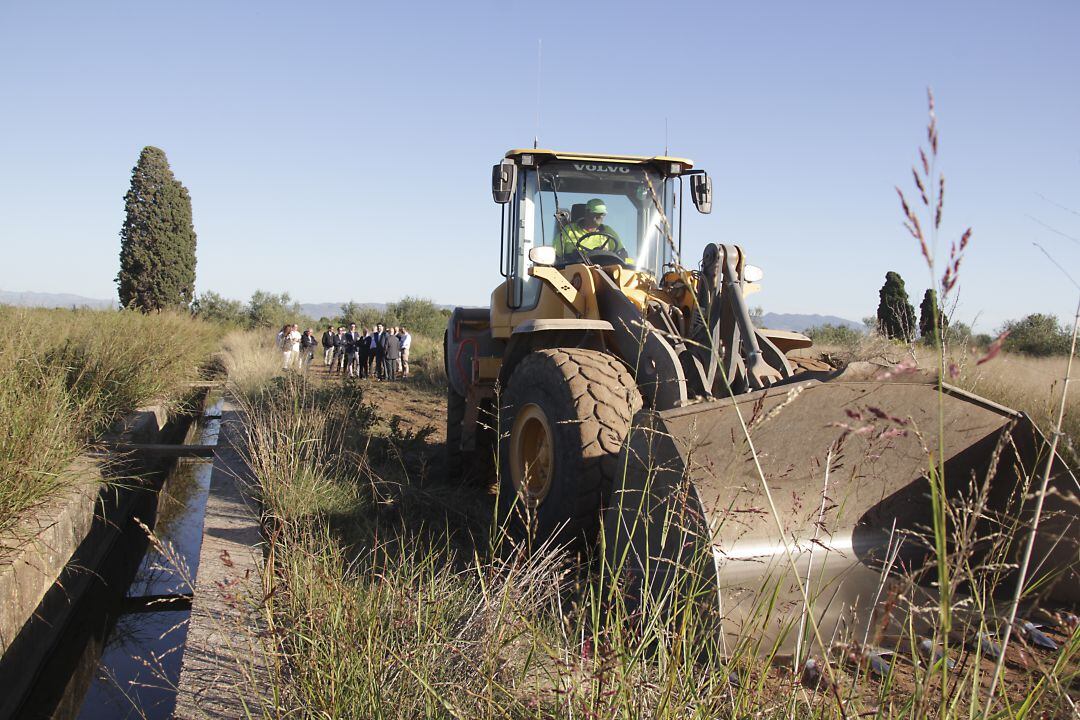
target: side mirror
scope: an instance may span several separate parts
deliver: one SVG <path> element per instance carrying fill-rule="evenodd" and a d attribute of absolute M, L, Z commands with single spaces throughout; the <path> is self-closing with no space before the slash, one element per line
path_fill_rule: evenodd
<path fill-rule="evenodd" d="M 711 178 L 705 174 L 698 174 L 690 176 L 690 189 L 693 202 L 699 212 L 703 214 L 707 214 L 711 213 L 712 207 L 712 185 Z"/>
<path fill-rule="evenodd" d="M 492 195 L 495 202 L 500 205 L 508 203 L 516 188 L 517 172 L 517 165 L 511 160 L 503 160 L 502 162 L 493 166 L 492 175 Z"/>
<path fill-rule="evenodd" d="M 555 264 L 556 258 L 556 252 L 554 247 L 550 246 L 537 246 L 530 249 L 529 254 L 529 259 L 532 264 L 540 266 L 551 266 Z"/>

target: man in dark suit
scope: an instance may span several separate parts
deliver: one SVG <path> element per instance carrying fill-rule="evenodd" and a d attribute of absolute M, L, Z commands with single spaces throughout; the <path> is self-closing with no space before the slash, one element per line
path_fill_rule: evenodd
<path fill-rule="evenodd" d="M 367 378 L 369 374 L 368 367 L 369 362 L 370 336 L 366 329 L 359 330 L 358 355 L 358 376 L 361 378 Z"/>
<path fill-rule="evenodd" d="M 383 333 L 380 341 L 382 345 L 382 361 L 384 365 L 383 374 L 387 380 L 395 380 L 397 373 L 397 363 L 402 355 L 402 341 L 393 330 L 391 330 Z"/>
<path fill-rule="evenodd" d="M 324 365 L 328 367 L 330 366 L 333 360 L 334 350 L 334 342 L 335 334 L 333 330 L 333 326 L 328 326 L 326 330 L 322 335 L 321 344 L 324 351 Z"/>
<path fill-rule="evenodd" d="M 374 357 L 374 369 L 378 379 L 384 379 L 385 375 L 384 360 L 385 356 L 382 342 L 382 338 L 384 334 L 384 327 L 382 323 L 378 323 L 373 334 L 370 346 Z"/>
<path fill-rule="evenodd" d="M 385 379 L 392 381 L 396 379 L 396 365 L 401 356 L 400 347 L 400 340 L 394 331 L 383 332 L 381 339 L 381 343 L 383 348 L 384 362 L 385 370 L 384 368 Z"/>
<path fill-rule="evenodd" d="M 359 351 L 360 333 L 357 331 L 355 323 L 350 323 L 349 330 L 345 335 L 345 353 L 346 369 L 349 377 L 359 377 Z"/>

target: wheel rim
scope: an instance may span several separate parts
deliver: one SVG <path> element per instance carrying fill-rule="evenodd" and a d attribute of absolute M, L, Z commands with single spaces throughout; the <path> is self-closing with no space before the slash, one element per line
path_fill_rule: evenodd
<path fill-rule="evenodd" d="M 547 417 L 540 407 L 531 403 L 522 407 L 516 415 L 511 434 L 511 471 L 513 482 L 520 497 L 530 509 L 542 503 L 550 490 L 554 467 L 553 436 Z"/>

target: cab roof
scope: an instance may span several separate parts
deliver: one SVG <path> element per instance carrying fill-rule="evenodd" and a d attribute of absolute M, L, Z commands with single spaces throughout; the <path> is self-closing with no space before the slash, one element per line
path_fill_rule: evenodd
<path fill-rule="evenodd" d="M 595 162 L 613 162 L 633 164 L 649 164 L 654 166 L 665 175 L 679 175 L 693 168 L 693 161 L 689 159 L 669 156 L 645 156 L 592 153 L 566 152 L 547 149 L 525 149 L 520 148 L 507 151 L 504 157 L 520 161 L 526 156 L 533 156 L 537 164 L 550 160 L 573 160 Z M 673 166 L 679 166 L 676 171 Z"/>

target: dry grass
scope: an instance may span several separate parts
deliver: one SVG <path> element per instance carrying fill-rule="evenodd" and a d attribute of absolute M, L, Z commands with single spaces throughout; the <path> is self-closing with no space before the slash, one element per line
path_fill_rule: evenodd
<path fill-rule="evenodd" d="M 183 382 L 195 379 L 216 344 L 217 328 L 180 314 L 143 315 L 133 312 L 37 310 L 0 307 L 0 334 L 6 339 L 0 350 L 0 484 L 0 533 L 11 528 L 23 513 L 62 492 L 75 480 L 62 474 L 62 470 L 98 435 L 124 414 L 151 400 L 178 401 L 186 391 Z"/>
<path fill-rule="evenodd" d="M 1011 408 L 1028 414 L 1045 435 L 1052 430 L 1061 394 L 1068 360 L 1066 356 L 1037 357 L 1003 352 L 980 366 L 978 362 L 986 352 L 977 348 L 949 347 L 945 349 L 946 382 Z M 857 345 L 813 347 L 812 354 L 825 356 L 840 364 L 861 361 L 893 366 L 912 359 L 918 367 L 937 370 L 939 362 L 935 349 L 920 344 L 906 345 L 888 340 L 876 335 L 867 335 Z M 1080 394 L 1071 393 L 1067 399 L 1064 427 L 1064 452 L 1076 463 L 1080 462 Z"/>

